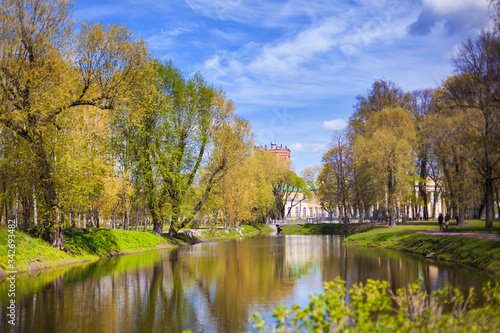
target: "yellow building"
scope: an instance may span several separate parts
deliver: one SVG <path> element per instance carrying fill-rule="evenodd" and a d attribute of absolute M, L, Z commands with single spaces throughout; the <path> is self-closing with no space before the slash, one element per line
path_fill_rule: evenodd
<path fill-rule="evenodd" d="M 305 198 L 304 194 L 300 194 L 298 199 L 291 201 L 287 201 L 284 214 L 287 219 L 307 219 L 330 220 L 329 214 L 321 207 L 319 199 L 313 194 L 311 198 Z M 441 191 L 435 192 L 435 183 L 429 178 L 426 185 L 427 199 L 427 206 L 430 219 L 435 218 L 441 213 L 445 214 L 447 212 L 445 204 L 442 198 Z M 418 206 L 414 212 L 412 209 L 411 205 L 400 209 L 405 211 L 406 216 L 411 219 L 418 219 L 423 211 L 423 206 Z M 333 219 L 338 219 L 340 214 L 338 206 L 336 210 L 333 214 Z M 418 180 L 415 183 L 415 191 L 417 198 L 419 194 L 418 189 Z M 350 211 L 350 216 L 355 216 L 355 211 L 352 207 L 348 210 Z M 434 215 L 431 211 L 435 201 L 436 201 Z M 378 207 L 374 207 L 370 210 L 371 214 Z M 364 217 L 368 219 L 370 217 Z"/>

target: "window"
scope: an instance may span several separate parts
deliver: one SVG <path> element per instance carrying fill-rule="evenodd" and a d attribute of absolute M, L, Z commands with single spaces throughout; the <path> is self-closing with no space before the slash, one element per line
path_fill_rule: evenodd
<path fill-rule="evenodd" d="M 299 207 L 296 207 L 295 210 L 295 215 L 296 217 L 300 217 L 299 211 Z"/>

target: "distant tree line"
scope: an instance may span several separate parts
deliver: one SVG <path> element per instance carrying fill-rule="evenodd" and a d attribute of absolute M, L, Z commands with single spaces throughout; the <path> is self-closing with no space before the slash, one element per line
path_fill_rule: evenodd
<path fill-rule="evenodd" d="M 385 80 L 376 80 L 366 96 L 359 95 L 347 129 L 335 135 L 330 148 L 324 155 L 322 165 L 312 178 L 318 185 L 318 196 L 324 209 L 330 213 L 338 208 L 347 223 L 352 208 L 362 220 L 377 205 L 384 218 L 394 227 L 396 218 L 405 218 L 405 212 L 411 209 L 414 217 L 421 206 L 424 220 L 432 217 L 439 193 L 460 225 L 464 225 L 464 219 L 486 217 L 486 227 L 492 227 L 495 205 L 499 205 L 500 151 L 500 45 L 499 2 L 492 1 L 494 28 L 489 30 L 483 29 L 478 35 L 463 42 L 453 58 L 454 73 L 437 88 L 406 93 L 395 83 Z M 428 208 L 426 182 L 429 178 L 435 183 L 433 207 L 430 215 Z"/>

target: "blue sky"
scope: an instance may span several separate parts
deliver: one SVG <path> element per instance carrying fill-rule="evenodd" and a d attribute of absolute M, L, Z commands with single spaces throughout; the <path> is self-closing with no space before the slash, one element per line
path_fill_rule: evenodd
<path fill-rule="evenodd" d="M 170 60 L 187 76 L 199 71 L 210 84 L 224 89 L 235 104 L 239 115 L 249 120 L 256 136 L 256 143 L 263 145 L 273 141 L 291 148 L 292 168 L 299 174 L 302 169 L 320 164 L 334 130 L 343 128 L 352 114 L 356 95 L 365 95 L 375 79 L 391 80 L 407 91 L 438 86 L 453 70 L 451 58 L 461 41 L 488 24 L 488 0 L 430 0 L 408 1 L 374 0 L 359 1 L 345 0 L 165 0 L 82 0 L 76 3 L 75 16 L 80 20 L 126 24 L 135 37 L 144 39 L 155 57 Z"/>

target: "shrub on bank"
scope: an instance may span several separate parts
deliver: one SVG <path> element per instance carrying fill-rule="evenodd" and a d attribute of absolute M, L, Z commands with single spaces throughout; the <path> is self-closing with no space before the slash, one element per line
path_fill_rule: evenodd
<path fill-rule="evenodd" d="M 472 308 L 476 295 L 472 288 L 466 296 L 459 290 L 446 287 L 429 295 L 420 288 L 421 280 L 413 284 L 406 289 L 398 289 L 395 294 L 390 290 L 388 282 L 370 280 L 364 285 L 360 283 L 353 286 L 349 293 L 350 302 L 347 301 L 348 297 L 344 281 L 338 278 L 332 282 L 324 282 L 325 293 L 317 296 L 310 295 L 310 303 L 303 308 L 296 304 L 291 307 L 280 306 L 275 310 L 273 316 L 278 324 L 269 325 L 257 312 L 253 315 L 251 320 L 260 332 L 418 332 L 500 332 L 500 285 L 498 281 L 494 286 L 489 283 L 484 286 L 482 292 L 485 298 L 484 307 Z"/>

